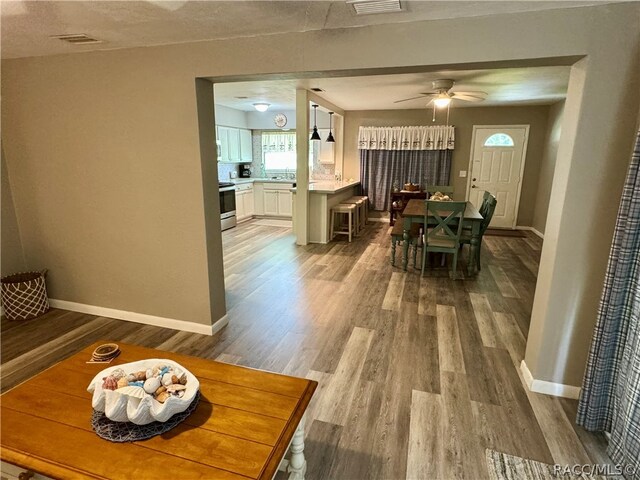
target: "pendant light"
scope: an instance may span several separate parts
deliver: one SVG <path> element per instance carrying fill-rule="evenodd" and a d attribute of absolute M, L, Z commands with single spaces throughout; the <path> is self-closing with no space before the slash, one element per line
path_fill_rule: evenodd
<path fill-rule="evenodd" d="M 314 109 L 314 123 L 313 132 L 311 136 L 310 140 L 318 141 L 322 140 L 318 132 L 317 125 L 317 109 L 318 105 L 316 104 L 311 105 Z"/>
<path fill-rule="evenodd" d="M 334 137 L 332 133 L 332 115 L 335 113 L 333 112 L 328 112 L 329 116 L 329 134 L 327 138 L 326 142 L 331 143 L 335 143 L 335 141 Z"/>

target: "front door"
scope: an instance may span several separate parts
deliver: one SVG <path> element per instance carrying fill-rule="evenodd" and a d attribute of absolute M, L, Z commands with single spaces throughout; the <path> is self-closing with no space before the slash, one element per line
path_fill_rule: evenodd
<path fill-rule="evenodd" d="M 491 223 L 491 227 L 502 228 L 512 228 L 516 226 L 521 185 L 529 126 L 474 126 L 470 173 L 470 180 L 468 184 L 467 198 L 479 209 L 485 191 L 491 192 L 497 199 L 496 208 Z"/>

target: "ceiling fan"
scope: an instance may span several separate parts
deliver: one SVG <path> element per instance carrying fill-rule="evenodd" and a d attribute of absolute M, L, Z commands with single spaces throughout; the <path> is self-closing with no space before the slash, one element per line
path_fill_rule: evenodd
<path fill-rule="evenodd" d="M 393 103 L 399 103 L 425 97 L 431 99 L 427 104 L 428 107 L 433 102 L 435 107 L 443 108 L 448 106 L 452 100 L 458 100 L 474 102 L 480 102 L 484 100 L 487 94 L 484 92 L 475 91 L 471 92 L 449 92 L 455 83 L 454 80 L 448 79 L 440 79 L 432 82 L 432 87 L 434 91 L 420 93 L 419 96 L 409 98 L 396 101 Z"/>

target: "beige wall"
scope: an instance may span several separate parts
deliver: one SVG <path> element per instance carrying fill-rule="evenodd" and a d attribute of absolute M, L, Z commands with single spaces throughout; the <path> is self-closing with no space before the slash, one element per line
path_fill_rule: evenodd
<path fill-rule="evenodd" d="M 26 270 L 26 265 L 14 206 L 13 197 L 4 155 L 4 148 L 1 148 L 1 219 L 1 275 L 4 276 Z"/>
<path fill-rule="evenodd" d="M 564 109 L 564 101 L 556 103 L 549 108 L 549 113 L 543 155 L 540 163 L 538 167 L 539 177 L 536 191 L 532 222 L 530 226 L 534 227 L 537 231 L 544 234 L 550 195 L 553 181 L 553 177 L 561 131 L 562 117 Z"/>
<path fill-rule="evenodd" d="M 469 171 L 469 166 L 473 125 L 506 125 L 525 124 L 530 125 L 530 129 L 517 225 L 531 226 L 535 207 L 539 173 L 543 155 L 547 126 L 548 106 L 531 106 L 529 107 L 479 107 L 451 108 L 450 124 L 455 125 L 456 146 L 452 158 L 451 182 L 456 197 L 464 198 L 466 194 L 467 178 L 460 178 L 458 173 L 462 170 Z M 359 178 L 359 152 L 357 148 L 358 127 L 363 126 L 389 126 L 432 125 L 432 111 L 425 109 L 413 110 L 359 111 L 347 111 L 345 118 L 345 177 Z M 436 125 L 444 123 L 437 120 Z"/>
<path fill-rule="evenodd" d="M 614 202 L 601 202 L 593 191 L 620 193 L 629 159 L 640 97 L 638 54 L 640 5 L 634 2 L 591 7 L 299 33 L 2 61 L 2 138 L 27 263 L 49 267 L 51 295 L 61 299 L 210 324 L 216 311 L 209 294 L 224 288 L 221 272 L 210 275 L 208 254 L 215 246 L 206 244 L 204 190 L 217 188 L 201 172 L 194 77 L 215 77 L 313 72 L 371 72 L 381 68 L 408 69 L 425 66 L 435 69 L 473 68 L 488 62 L 516 62 L 521 65 L 543 64 L 587 58 L 572 69 L 550 202 L 556 205 L 548 217 L 526 359 L 534 378 L 579 386 L 595 319 L 617 208 Z M 221 238 L 209 239 L 219 249 Z"/>

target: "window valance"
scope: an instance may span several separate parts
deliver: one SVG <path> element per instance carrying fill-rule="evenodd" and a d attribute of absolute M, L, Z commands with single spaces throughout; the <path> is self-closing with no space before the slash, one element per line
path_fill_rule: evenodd
<path fill-rule="evenodd" d="M 262 132 L 262 146 L 263 152 L 296 152 L 296 136 L 295 132 L 275 132 L 271 133 L 267 132 Z"/>
<path fill-rule="evenodd" d="M 359 128 L 358 143 L 358 148 L 362 150 L 453 150 L 455 142 L 453 126 L 417 126 L 395 127 L 361 127 Z"/>

